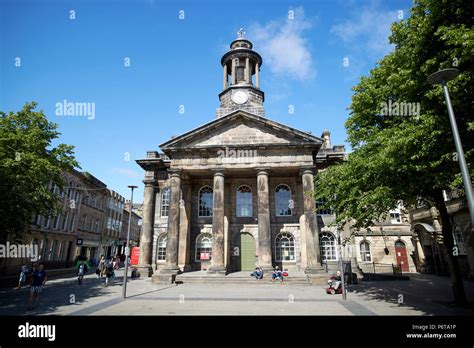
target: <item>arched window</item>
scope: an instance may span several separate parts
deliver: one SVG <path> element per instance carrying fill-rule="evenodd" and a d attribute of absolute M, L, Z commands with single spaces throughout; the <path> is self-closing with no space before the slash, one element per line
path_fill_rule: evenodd
<path fill-rule="evenodd" d="M 170 197 L 170 188 L 168 187 L 163 189 L 162 195 L 161 214 L 162 217 L 167 217 L 169 213 Z"/>
<path fill-rule="evenodd" d="M 275 190 L 275 200 L 276 216 L 291 216 L 292 214 L 293 202 L 291 198 L 291 192 L 290 188 L 286 185 L 278 185 Z"/>
<path fill-rule="evenodd" d="M 212 188 L 206 186 L 202 188 L 201 188 L 199 192 L 199 217 L 211 217 L 213 214 L 213 192 Z"/>
<path fill-rule="evenodd" d="M 245 185 L 241 186 L 237 189 L 236 200 L 236 210 L 237 208 L 236 215 L 238 217 L 252 217 L 253 213 L 252 210 L 252 191 L 249 186 Z"/>
<path fill-rule="evenodd" d="M 157 261 L 165 261 L 166 259 L 166 252 L 167 236 L 166 234 L 162 234 L 158 237 L 157 246 L 158 250 L 157 251 Z"/>
<path fill-rule="evenodd" d="M 338 259 L 337 254 L 336 247 L 336 243 L 334 235 L 331 233 L 324 232 L 320 234 L 320 247 L 321 257 L 322 261 L 335 261 Z"/>
<path fill-rule="evenodd" d="M 362 241 L 360 244 L 360 249 L 361 261 L 368 262 L 372 262 L 371 257 L 370 244 L 366 241 Z"/>
<path fill-rule="evenodd" d="M 80 192 L 81 186 L 79 183 L 77 186 L 77 190 L 75 192 L 74 199 L 76 203 L 79 203 L 80 199 Z"/>
<path fill-rule="evenodd" d="M 197 239 L 196 242 L 196 255 L 195 260 L 198 261 L 207 261 L 211 260 L 212 254 L 212 236 L 209 234 L 200 234 Z"/>
<path fill-rule="evenodd" d="M 67 196 L 68 199 L 71 199 L 73 194 L 73 190 L 74 184 L 71 180 L 69 183 L 69 184 Z"/>
<path fill-rule="evenodd" d="M 285 232 L 281 232 L 283 233 L 278 234 L 276 238 L 275 247 L 275 251 L 276 261 L 295 261 L 295 243 L 294 238 L 292 234 Z"/>

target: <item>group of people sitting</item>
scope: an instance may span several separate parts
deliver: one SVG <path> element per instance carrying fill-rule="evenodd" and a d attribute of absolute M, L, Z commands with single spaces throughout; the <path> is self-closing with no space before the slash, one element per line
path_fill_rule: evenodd
<path fill-rule="evenodd" d="M 275 266 L 272 272 L 272 282 L 274 282 L 276 280 L 280 280 L 281 282 L 283 281 L 284 273 L 282 270 L 280 270 L 278 266 Z M 256 267 L 254 271 L 250 274 L 251 276 L 258 280 L 263 278 L 263 269 L 260 267 Z"/>

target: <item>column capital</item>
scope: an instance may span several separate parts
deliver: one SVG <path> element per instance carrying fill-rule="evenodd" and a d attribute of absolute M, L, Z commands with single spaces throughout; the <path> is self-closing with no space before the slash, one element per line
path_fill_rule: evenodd
<path fill-rule="evenodd" d="M 257 174 L 258 175 L 267 175 L 267 177 L 270 173 L 270 167 L 258 167 L 256 168 Z"/>
<path fill-rule="evenodd" d="M 309 174 L 314 175 L 316 172 L 316 166 L 312 165 L 307 165 L 309 166 L 301 166 L 300 169 L 300 175 Z"/>
<path fill-rule="evenodd" d="M 182 174 L 182 170 L 180 169 L 172 169 L 168 170 L 169 173 L 171 178 L 175 177 L 180 178 Z"/>
<path fill-rule="evenodd" d="M 145 187 L 156 186 L 156 180 L 152 179 L 146 179 L 142 181 L 145 185 Z"/>
<path fill-rule="evenodd" d="M 224 168 L 213 168 L 215 169 L 211 169 L 211 173 L 212 172 L 214 176 L 220 176 L 224 177 L 225 175 L 224 176 L 226 169 Z"/>

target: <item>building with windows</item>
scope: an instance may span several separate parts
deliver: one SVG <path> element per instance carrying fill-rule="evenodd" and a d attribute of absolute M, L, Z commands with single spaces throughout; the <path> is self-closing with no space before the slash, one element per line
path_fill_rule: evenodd
<path fill-rule="evenodd" d="M 131 247 L 138 246 L 139 239 L 141 227 L 141 217 L 132 209 L 132 215 L 130 219 L 130 203 L 125 203 L 125 206 L 123 212 L 123 217 L 122 230 L 120 236 L 120 246 L 118 252 L 120 255 L 124 254 L 124 246 L 126 246 L 127 236 L 128 232 L 129 218 L 131 222 L 130 229 L 129 243 Z"/>
<path fill-rule="evenodd" d="M 443 242 L 442 227 L 438 210 L 434 207 L 430 207 L 424 204 L 420 204 L 420 206 L 409 210 L 411 226 L 414 235 L 415 250 L 417 257 L 416 267 L 419 272 L 443 275 L 449 274 L 449 270 L 446 249 Z M 455 248 L 453 255 L 457 256 L 463 275 L 468 278 L 474 278 L 474 241 L 472 237 L 470 218 L 468 208 L 464 197 L 460 195 L 458 191 L 445 191 L 444 196 L 446 207 L 451 219 Z"/>
<path fill-rule="evenodd" d="M 36 215 L 28 237 L 34 244 L 38 244 L 41 260 L 48 263 L 48 267 L 63 266 L 69 265 L 77 256 L 96 257 L 100 248 L 100 237 L 102 232 L 104 215 L 104 192 L 105 184 L 87 172 L 82 172 L 72 169 L 62 174 L 63 186 L 62 193 L 56 185 L 51 184 L 50 190 L 57 195 L 60 206 L 59 212 L 46 216 Z"/>
<path fill-rule="evenodd" d="M 123 245 L 123 238 L 122 234 L 123 226 L 123 221 L 125 198 L 113 190 L 108 189 L 107 192 L 105 211 L 106 211 L 104 224 L 105 226 L 102 236 L 102 248 L 101 253 L 106 257 L 114 256 L 118 253 L 120 253 Z"/>
<path fill-rule="evenodd" d="M 161 152 L 149 151 L 146 158 L 136 161 L 145 171 L 142 233 L 140 243 L 139 271 L 142 277 L 154 274 L 153 279 L 159 281 L 179 272 L 202 270 L 212 274 L 226 274 L 230 272 L 253 270 L 257 264 L 270 270 L 275 264 L 287 268 L 299 268 L 309 275 L 325 273 L 321 257 L 320 242 L 325 253 L 331 253 L 332 232 L 319 229 L 313 195 L 315 172 L 344 159 L 345 153 L 342 145 L 331 146 L 330 133 L 326 130 L 318 137 L 271 120 L 265 116 L 264 93 L 260 88 L 260 69 L 263 61 L 258 53 L 252 50 L 252 43 L 242 36 L 231 43 L 230 50 L 222 57 L 223 89 L 219 95 L 220 105 L 216 113 L 216 119 L 193 130 L 175 137 L 160 145 Z"/>

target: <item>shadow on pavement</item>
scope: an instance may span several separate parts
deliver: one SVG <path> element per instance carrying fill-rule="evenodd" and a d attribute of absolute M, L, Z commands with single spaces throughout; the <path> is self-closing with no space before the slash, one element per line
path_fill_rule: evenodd
<path fill-rule="evenodd" d="M 450 282 L 450 278 L 428 275 L 414 274 L 410 276 L 410 280 L 361 281 L 358 285 L 353 285 L 348 287 L 348 293 L 361 294 L 369 301 L 381 301 L 392 304 L 399 307 L 404 307 L 421 312 L 426 315 L 474 315 L 474 309 L 472 301 L 474 300 L 474 286 L 473 282 L 465 281 L 464 285 L 467 297 L 470 302 L 468 306 L 464 307 L 457 307 L 454 303 L 452 289 Z"/>
<path fill-rule="evenodd" d="M 57 314 L 61 315 L 63 313 L 54 313 L 66 306 L 74 306 L 79 309 L 86 300 L 96 297 L 102 297 L 106 300 L 108 294 L 112 294 L 115 292 L 112 288 L 123 285 L 123 279 L 116 278 L 113 286 L 105 287 L 105 278 L 99 279 L 95 277 L 84 277 L 83 284 L 79 286 L 77 278 L 68 279 L 62 282 L 53 282 L 47 283 L 42 292 L 36 306 L 33 310 L 27 310 L 30 291 L 29 286 L 25 287 L 20 290 L 12 289 L 2 289 L 0 292 L 0 315 L 40 315 Z"/>

